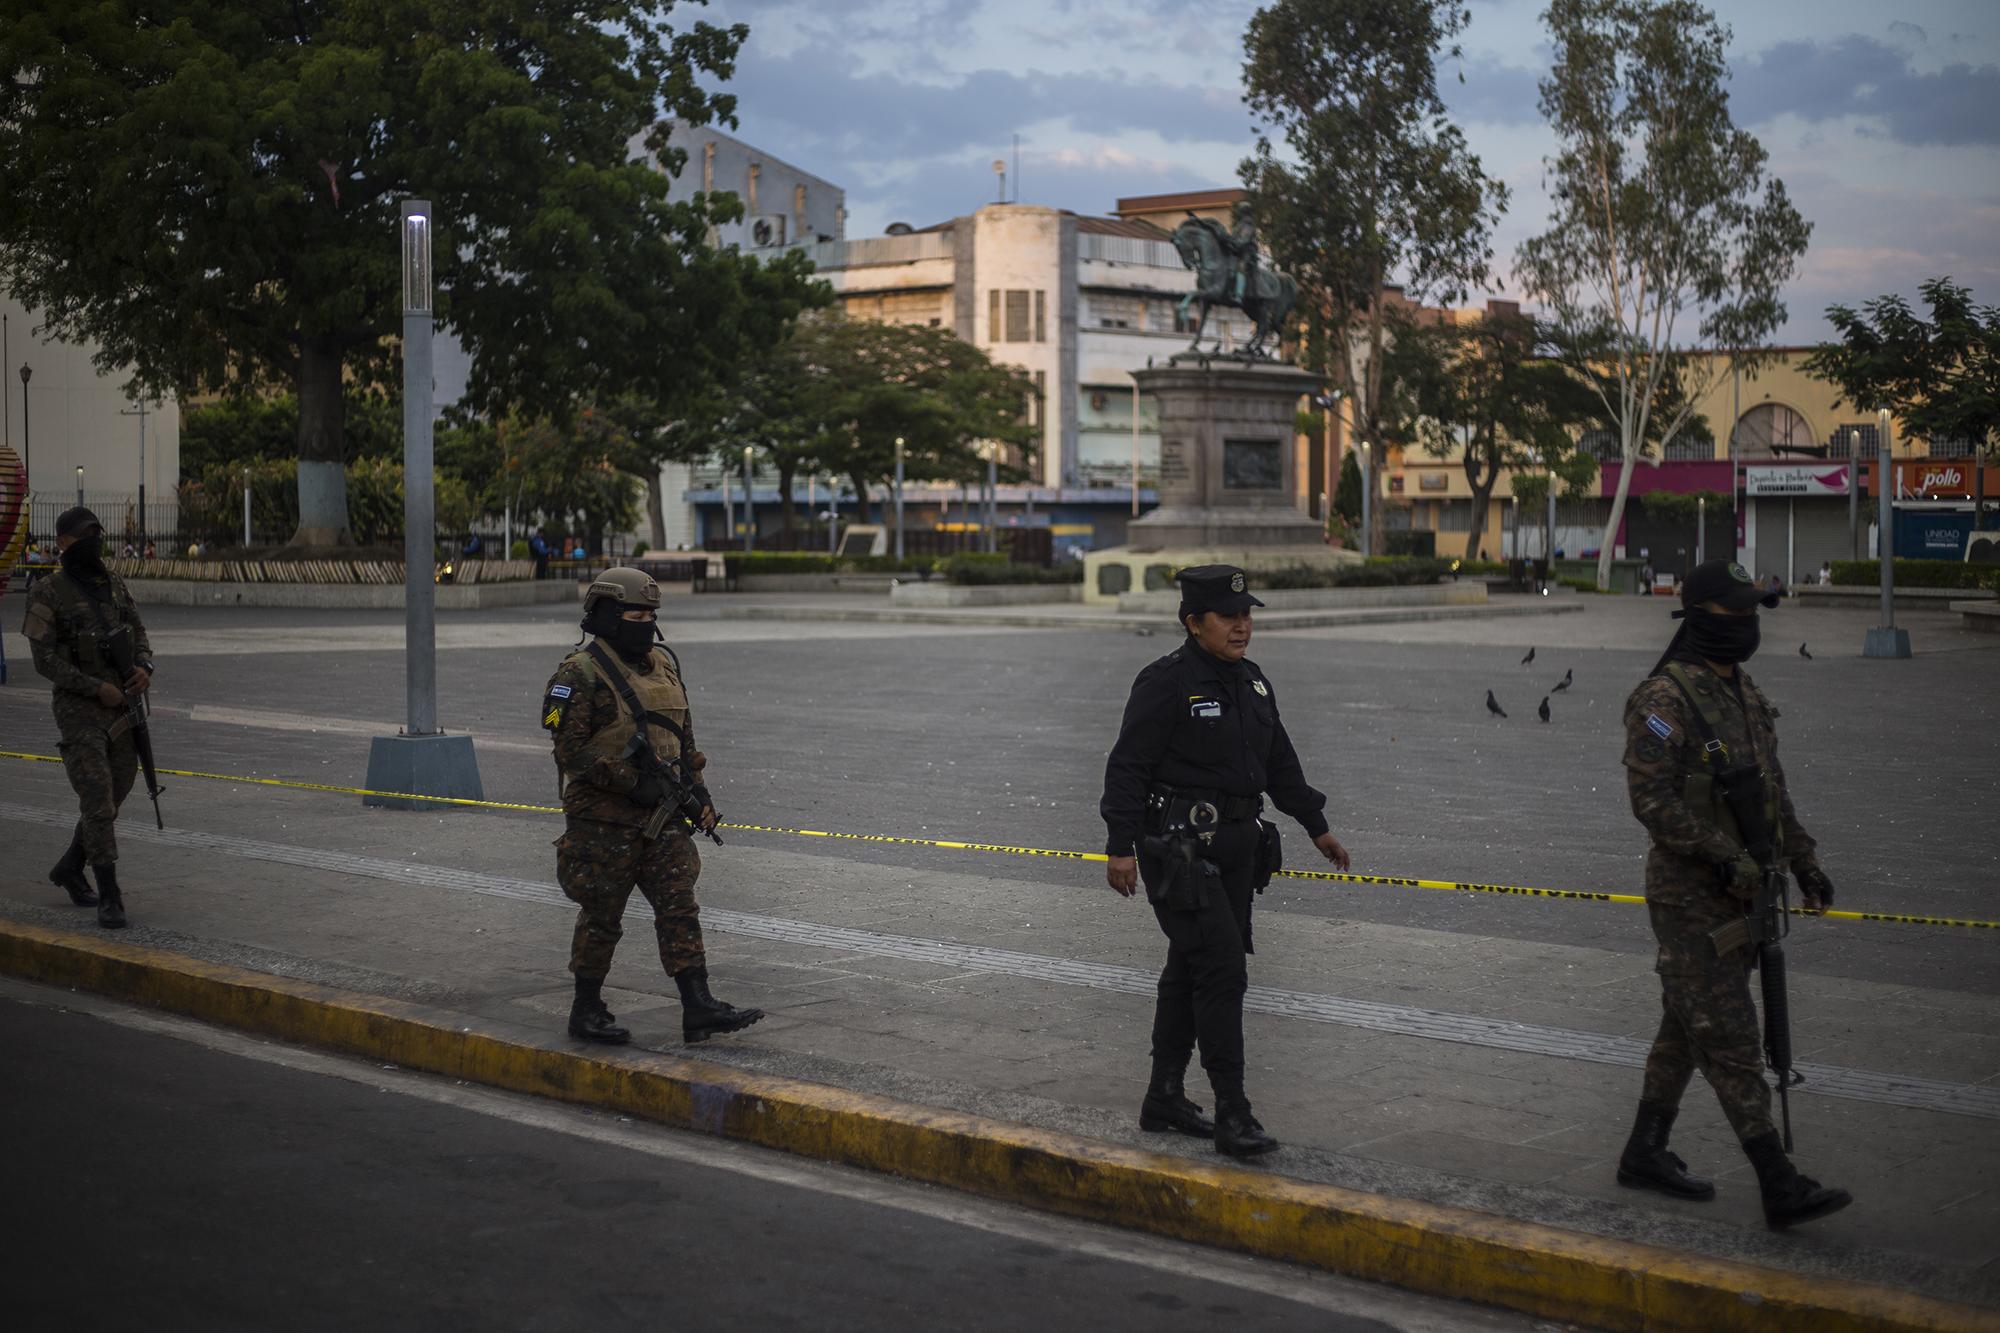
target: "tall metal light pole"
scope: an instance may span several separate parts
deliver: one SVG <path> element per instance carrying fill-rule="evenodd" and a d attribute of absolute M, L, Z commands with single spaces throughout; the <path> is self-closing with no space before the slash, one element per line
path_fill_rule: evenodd
<path fill-rule="evenodd" d="M 32 453 L 28 388 L 33 373 L 30 365 L 24 362 L 19 369 L 19 375 L 23 388 L 23 421 L 24 439 L 23 462 L 23 480 L 24 490 L 31 504 L 33 495 L 32 478 Z M 32 531 L 32 518 L 28 525 Z"/>
<path fill-rule="evenodd" d="M 484 798 L 470 736 L 446 736 L 439 727 L 437 715 L 435 608 L 436 598 L 435 489 L 433 450 L 433 213 L 428 200 L 413 198 L 400 202 L 399 241 L 401 253 L 405 519 L 406 725 L 397 737 L 376 737 L 371 747 L 367 786 L 370 791 L 476 799 Z M 364 804 L 403 808 L 439 808 L 420 802 L 365 795 Z"/>
<path fill-rule="evenodd" d="M 1362 484 L 1361 545 L 1363 557 L 1372 556 L 1372 473 L 1370 465 L 1371 444 L 1364 440 L 1356 440 L 1360 461 L 1360 477 Z"/>
<path fill-rule="evenodd" d="M 987 458 L 987 471 L 986 482 L 988 498 L 986 520 L 987 539 L 985 544 L 988 554 L 997 553 L 997 461 L 999 454 L 998 442 L 989 442 L 986 448 Z"/>
<path fill-rule="evenodd" d="M 75 475 L 77 506 L 80 507 L 84 506 L 85 470 L 82 465 L 77 465 L 74 470 Z"/>
<path fill-rule="evenodd" d="M 1909 631 L 1895 627 L 1893 597 L 1893 570 L 1894 548 L 1893 521 L 1894 466 L 1890 441 L 1891 420 L 1889 410 L 1884 407 L 1878 411 L 1877 461 L 1878 519 L 1878 561 L 1880 576 L 1882 624 L 1865 632 L 1864 657 L 1896 659 L 1912 657 Z"/>
<path fill-rule="evenodd" d="M 896 530 L 895 534 L 894 553 L 899 561 L 904 558 L 905 550 L 904 525 L 905 453 L 905 439 L 899 435 L 894 441 L 895 451 L 894 502 Z"/>
<path fill-rule="evenodd" d="M 742 452 L 745 522 L 745 553 L 754 552 L 757 523 L 753 497 L 753 466 L 754 446 L 745 445 Z"/>
<path fill-rule="evenodd" d="M 138 468 L 138 548 L 143 554 L 146 528 L 146 465 L 145 461 L 147 404 L 143 396 L 136 400 L 136 408 L 131 410 L 121 410 L 120 415 L 137 416 L 139 429 Z"/>

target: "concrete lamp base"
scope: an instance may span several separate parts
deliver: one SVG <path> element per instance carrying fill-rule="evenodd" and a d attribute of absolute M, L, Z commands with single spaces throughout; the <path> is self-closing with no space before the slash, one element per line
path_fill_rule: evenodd
<path fill-rule="evenodd" d="M 1864 645 L 1864 658 L 1907 659 L 1913 656 L 1909 632 L 1904 628 L 1878 626 L 1867 630 Z"/>
<path fill-rule="evenodd" d="M 399 735 L 372 739 L 366 781 L 368 791 L 480 800 L 484 795 L 471 736 L 439 734 L 420 736 Z M 363 805 L 394 809 L 452 809 L 442 802 L 399 799 L 387 796 L 363 796 Z"/>

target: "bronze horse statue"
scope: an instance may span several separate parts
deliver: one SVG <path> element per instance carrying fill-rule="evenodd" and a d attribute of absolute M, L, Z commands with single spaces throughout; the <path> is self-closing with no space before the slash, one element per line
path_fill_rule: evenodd
<path fill-rule="evenodd" d="M 1254 241 L 1239 241 L 1212 219 L 1191 217 L 1176 228 L 1171 238 L 1185 265 L 1197 273 L 1197 288 L 1181 300 L 1177 309 L 1184 320 L 1191 304 L 1200 303 L 1190 350 L 1197 352 L 1211 307 L 1241 308 L 1254 324 L 1254 335 L 1242 350 L 1246 357 L 1270 356 L 1263 344 L 1281 330 L 1298 297 L 1296 280 L 1258 264 L 1250 271 L 1247 289 L 1238 294 L 1238 275 L 1243 263 L 1236 251 L 1254 246 Z"/>

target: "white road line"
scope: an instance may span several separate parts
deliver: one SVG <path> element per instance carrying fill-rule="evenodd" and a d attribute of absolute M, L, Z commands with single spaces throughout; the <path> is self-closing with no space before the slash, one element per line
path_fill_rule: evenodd
<path fill-rule="evenodd" d="M 1648 1044 L 1629 1038 L 1400 1005 L 1252 986 L 1245 997 L 1246 1010 L 1403 1036 L 1632 1068 L 1644 1067 Z M 841 949 L 1043 982 L 1139 995 L 1154 994 L 1156 976 L 1135 968 L 704 907 L 703 924 L 720 931 L 794 945 Z M 555 885 L 446 867 L 185 830 L 158 831 L 140 824 L 120 834 L 248 859 L 573 909 Z M 1806 1079 L 1794 1092 L 2000 1120 L 2000 1086 L 1963 1084 L 1831 1065 L 1800 1063 L 1795 1067 Z M 67 828 L 73 814 L 0 801 L 0 818 Z"/>

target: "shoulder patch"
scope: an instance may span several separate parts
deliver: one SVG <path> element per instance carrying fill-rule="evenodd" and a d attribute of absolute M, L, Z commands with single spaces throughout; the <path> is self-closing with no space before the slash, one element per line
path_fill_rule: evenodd
<path fill-rule="evenodd" d="M 542 720 L 542 726 L 546 729 L 553 729 L 561 723 L 561 708 L 558 706 L 549 708 Z"/>
<path fill-rule="evenodd" d="M 1674 733 L 1674 727 L 1659 716 L 1657 712 L 1647 714 L 1645 723 L 1649 731 L 1662 740 L 1670 739 Z"/>
<path fill-rule="evenodd" d="M 1639 739 L 1635 750 L 1639 758 L 1650 763 L 1657 763 L 1665 758 L 1665 749 L 1661 741 L 1649 735 Z"/>
<path fill-rule="evenodd" d="M 1253 679 L 1251 683 L 1253 689 L 1258 696 L 1269 697 L 1269 690 L 1264 680 L 1260 679 Z"/>
<path fill-rule="evenodd" d="M 47 599 L 38 599 L 31 602 L 27 610 L 23 627 L 24 636 L 32 642 L 40 642 L 52 636 L 54 618 Z"/>
<path fill-rule="evenodd" d="M 566 684 L 552 684 L 549 689 L 549 699 L 569 699 L 573 692 L 571 686 Z"/>

